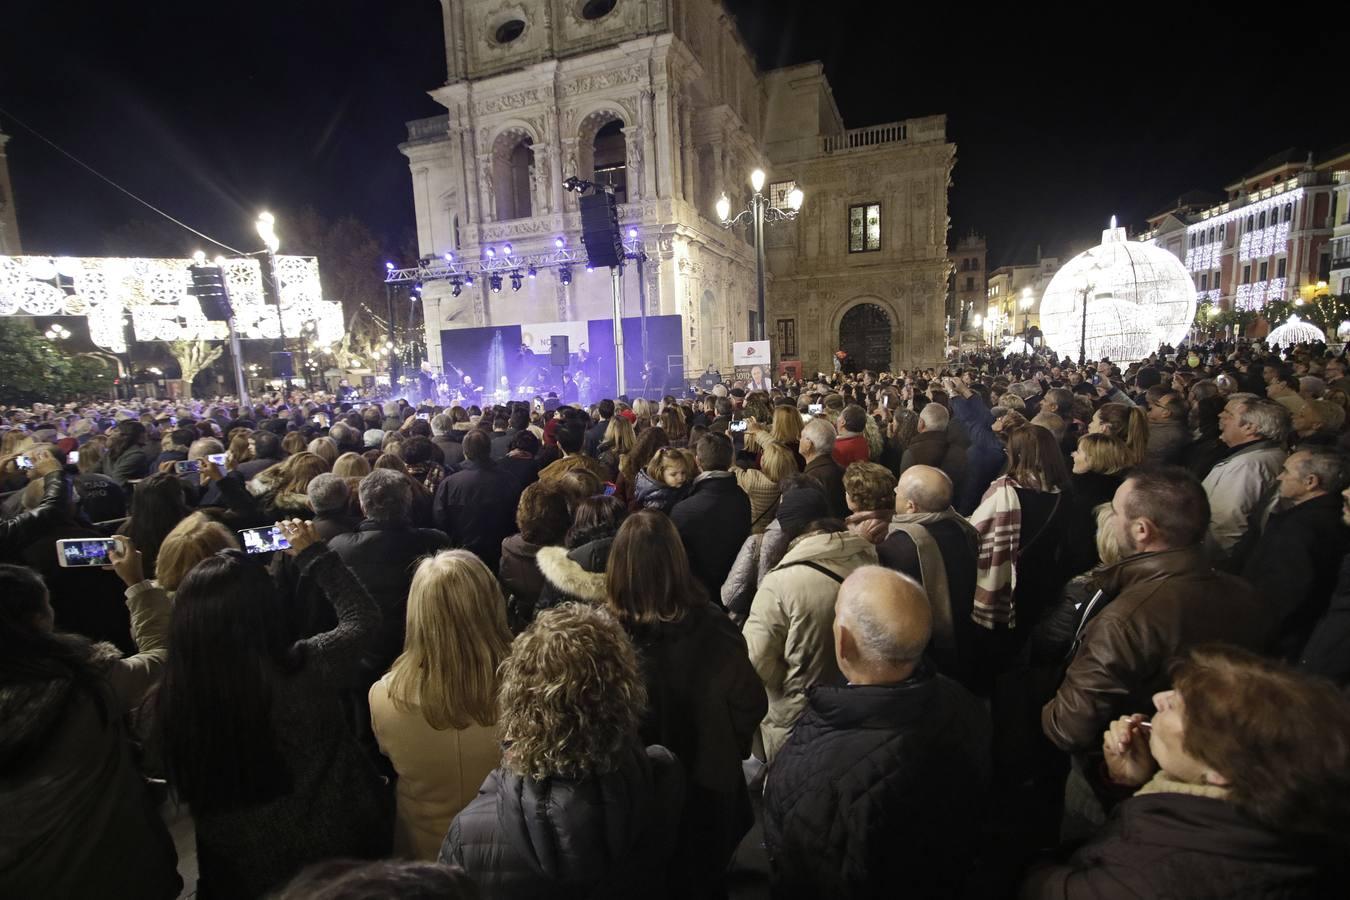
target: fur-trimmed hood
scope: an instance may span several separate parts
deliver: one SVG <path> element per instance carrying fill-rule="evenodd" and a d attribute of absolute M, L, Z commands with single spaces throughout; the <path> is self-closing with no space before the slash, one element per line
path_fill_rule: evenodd
<path fill-rule="evenodd" d="M 601 605 L 606 599 L 605 573 L 604 568 L 612 538 L 604 538 L 581 546 L 569 552 L 561 547 L 541 547 L 536 556 L 536 562 L 546 582 L 545 593 L 555 595 L 557 604 L 572 599 Z"/>

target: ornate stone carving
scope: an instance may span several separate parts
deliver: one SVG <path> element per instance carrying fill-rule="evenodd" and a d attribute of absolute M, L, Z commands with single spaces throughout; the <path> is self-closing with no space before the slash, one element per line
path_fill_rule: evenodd
<path fill-rule="evenodd" d="M 583 75 L 562 84 L 560 94 L 564 97 L 574 97 L 608 89 L 616 86 L 637 83 L 643 80 L 646 74 L 646 67 L 641 64 L 594 74 Z"/>
<path fill-rule="evenodd" d="M 480 100 L 474 103 L 473 107 L 476 115 L 488 115 L 500 112 L 520 109 L 538 104 L 542 100 L 539 88 L 529 88 L 518 92 Z"/>

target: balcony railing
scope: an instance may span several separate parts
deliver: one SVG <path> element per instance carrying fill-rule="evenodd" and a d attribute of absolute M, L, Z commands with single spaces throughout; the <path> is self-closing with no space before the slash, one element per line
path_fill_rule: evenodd
<path fill-rule="evenodd" d="M 408 137 L 408 142 L 414 142 L 445 139 L 448 134 L 448 114 L 418 120 L 414 120 L 407 123 Z"/>
<path fill-rule="evenodd" d="M 908 137 L 908 122 L 895 122 L 882 125 L 848 130 L 838 135 L 828 135 L 821 138 L 822 152 L 827 153 L 850 150 L 906 141 Z"/>
<path fill-rule="evenodd" d="M 1330 267 L 1333 270 L 1350 269 L 1350 257 L 1342 257 L 1340 258 L 1334 258 L 1331 260 Z"/>

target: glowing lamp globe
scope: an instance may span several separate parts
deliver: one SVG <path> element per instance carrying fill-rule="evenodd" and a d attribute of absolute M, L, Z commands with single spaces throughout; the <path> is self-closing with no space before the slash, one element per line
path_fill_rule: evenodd
<path fill-rule="evenodd" d="M 1192 279 L 1180 260 L 1164 249 L 1128 240 L 1125 229 L 1117 227 L 1113 217 L 1111 227 L 1103 232 L 1102 244 L 1074 257 L 1054 275 L 1041 300 L 1040 322 L 1046 344 L 1060 354 L 1076 358 L 1080 354 L 1084 301 L 1087 305 L 1086 359 L 1099 359 L 1106 355 L 1116 362 L 1136 362 L 1156 350 L 1161 343 L 1176 345 L 1185 338 L 1195 316 L 1197 297 Z"/>
<path fill-rule="evenodd" d="M 1268 346 L 1274 349 L 1305 343 L 1323 343 L 1327 340 L 1324 331 L 1309 322 L 1302 320 L 1296 315 L 1291 315 L 1285 323 L 1272 330 L 1266 339 Z"/>

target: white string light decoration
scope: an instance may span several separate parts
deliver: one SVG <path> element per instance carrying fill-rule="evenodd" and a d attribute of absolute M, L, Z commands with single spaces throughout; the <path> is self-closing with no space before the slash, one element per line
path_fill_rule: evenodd
<path fill-rule="evenodd" d="M 1077 358 L 1080 352 L 1085 296 L 1087 305 L 1086 357 L 1093 360 L 1108 356 L 1115 362 L 1132 362 L 1144 358 L 1162 343 L 1175 345 L 1185 338 L 1195 315 L 1197 296 L 1193 281 L 1182 262 L 1165 249 L 1128 240 L 1125 229 L 1117 227 L 1113 217 L 1111 227 L 1104 231 L 1101 245 L 1075 256 L 1054 275 L 1041 300 L 1041 326 L 1046 344 L 1061 355 Z"/>
<path fill-rule="evenodd" d="M 88 320 L 92 342 L 116 353 L 126 352 L 124 321 L 128 313 L 136 341 L 167 341 L 189 339 L 225 340 L 229 335 L 226 323 L 206 320 L 197 298 L 190 293 L 192 260 L 143 258 L 0 257 L 0 316 L 83 316 Z M 324 301 L 317 260 L 313 257 L 277 256 L 277 272 L 287 337 L 299 337 L 306 322 L 314 322 L 317 333 L 330 344 L 339 340 L 346 329 L 340 302 Z M 241 339 L 275 339 L 282 336 L 282 324 L 257 258 L 219 260 Z"/>

